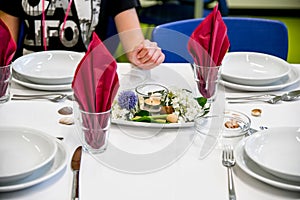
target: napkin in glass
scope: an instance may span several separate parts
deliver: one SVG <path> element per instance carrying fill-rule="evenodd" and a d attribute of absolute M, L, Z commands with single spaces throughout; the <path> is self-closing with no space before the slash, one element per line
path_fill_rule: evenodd
<path fill-rule="evenodd" d="M 230 45 L 229 40 L 227 34 L 227 28 L 218 9 L 218 5 L 216 5 L 213 10 L 196 28 L 191 35 L 188 44 L 188 51 L 192 56 L 196 65 L 203 66 L 220 66 L 225 55 Z"/>
<path fill-rule="evenodd" d="M 220 66 L 225 55 L 229 48 L 230 44 L 227 33 L 227 28 L 218 9 L 218 5 L 216 5 L 213 10 L 196 28 L 191 35 L 188 44 L 188 50 L 193 58 L 195 65 L 207 67 Z M 214 94 L 214 90 L 215 86 L 213 82 L 206 83 L 205 79 L 217 80 L 219 68 L 213 68 L 209 69 L 204 67 L 205 71 L 198 71 L 196 75 L 199 81 L 198 84 L 198 88 L 201 94 L 206 98 L 210 98 L 211 94 Z"/>
<path fill-rule="evenodd" d="M 98 38 L 97 34 L 93 33 L 92 40 L 85 55 L 82 59 L 77 67 L 72 84 L 72 88 L 74 92 L 74 96 L 81 109 L 87 112 L 97 113 L 100 112 L 104 112 L 111 109 L 112 103 L 115 97 L 119 87 L 119 81 L 118 76 L 116 71 L 117 67 L 116 61 L 99 38 Z"/>
<path fill-rule="evenodd" d="M 92 147 L 96 149 L 100 148 L 105 142 L 106 134 L 104 130 L 109 120 L 110 115 L 102 115 L 105 117 L 97 117 L 97 113 L 105 112 L 110 110 L 114 99 L 117 93 L 119 86 L 119 81 L 117 73 L 117 65 L 115 60 L 102 42 L 95 33 L 93 33 L 92 40 L 85 55 L 82 59 L 77 67 L 72 84 L 72 88 L 74 93 L 74 97 L 79 106 L 80 110 L 93 114 L 80 113 L 82 118 L 82 123 L 85 141 Z"/>
<path fill-rule="evenodd" d="M 16 51 L 17 47 L 15 42 L 11 35 L 11 34 L 8 28 L 4 22 L 0 19 L 0 67 L 9 65 L 12 61 L 14 55 Z M 10 68 L 1 68 L 0 75 L 0 97 L 2 97 L 5 93 L 9 83 L 8 82 L 4 82 L 10 75 Z"/>

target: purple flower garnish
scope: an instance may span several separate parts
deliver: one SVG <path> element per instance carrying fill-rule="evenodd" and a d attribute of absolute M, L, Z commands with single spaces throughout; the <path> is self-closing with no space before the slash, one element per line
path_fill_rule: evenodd
<path fill-rule="evenodd" d="M 130 110 L 134 108 L 136 105 L 138 99 L 136 94 L 132 91 L 123 91 L 119 94 L 118 99 L 118 103 L 121 108 L 124 109 Z"/>

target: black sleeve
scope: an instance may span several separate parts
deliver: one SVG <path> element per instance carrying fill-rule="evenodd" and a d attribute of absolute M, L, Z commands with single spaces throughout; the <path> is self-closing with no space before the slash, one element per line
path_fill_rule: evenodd
<path fill-rule="evenodd" d="M 0 10 L 8 14 L 12 15 L 16 17 L 22 17 L 24 14 L 24 12 L 22 8 L 22 1 L 20 0 L 0 0 Z"/>
<path fill-rule="evenodd" d="M 109 10 L 111 16 L 113 17 L 122 12 L 129 9 L 139 7 L 140 5 L 140 4 L 139 0 L 109 0 L 108 10 Z"/>

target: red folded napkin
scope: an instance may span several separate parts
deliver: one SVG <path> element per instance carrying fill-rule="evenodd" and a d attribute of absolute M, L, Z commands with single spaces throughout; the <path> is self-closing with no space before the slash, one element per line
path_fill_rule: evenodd
<path fill-rule="evenodd" d="M 188 51 L 192 56 L 196 65 L 206 67 L 221 66 L 224 57 L 230 45 L 229 40 L 227 34 L 227 28 L 218 9 L 218 4 L 213 10 L 196 28 L 191 35 L 188 44 Z M 202 68 L 195 74 L 199 81 L 197 82 L 199 91 L 205 98 L 209 98 L 213 96 L 215 92 L 215 80 L 217 80 L 218 74 L 218 68 Z"/>
<path fill-rule="evenodd" d="M 94 32 L 93 34 L 92 40 L 85 55 L 77 67 L 72 84 L 75 99 L 79 105 L 80 109 L 88 113 L 81 113 L 82 123 L 82 130 L 84 133 L 84 139 L 87 144 L 93 148 L 97 149 L 101 148 L 105 145 L 107 138 L 107 127 L 109 124 L 110 114 L 99 115 L 89 114 L 90 113 L 96 113 L 108 111 L 110 110 L 114 99 L 117 93 L 119 86 L 119 81 L 117 73 L 117 65 L 115 60 L 102 42 Z"/>
<path fill-rule="evenodd" d="M 0 19 L 0 67 L 5 66 L 6 66 L 12 62 L 12 60 L 17 48 L 16 44 L 12 37 L 8 28 L 4 22 Z M 5 79 L 6 81 L 10 74 L 10 68 L 1 68 L 0 73 L 0 97 L 2 97 L 5 93 L 9 83 L 8 82 L 4 82 Z"/>
<path fill-rule="evenodd" d="M 202 66 L 221 66 L 222 60 L 226 53 L 230 45 L 229 40 L 227 34 L 227 28 L 218 9 L 218 4 L 213 10 L 199 25 L 194 31 L 191 35 L 188 44 L 188 49 L 190 53 L 194 59 L 195 64 Z"/>
<path fill-rule="evenodd" d="M 93 33 L 93 37 L 91 42 L 85 55 L 77 67 L 74 78 L 72 83 L 72 87 L 74 92 L 74 96 L 79 105 L 82 110 L 89 112 L 103 112 L 109 110 L 115 97 L 119 87 L 119 81 L 118 76 L 116 71 L 117 67 L 116 61 L 99 38 L 98 38 L 97 34 Z"/>

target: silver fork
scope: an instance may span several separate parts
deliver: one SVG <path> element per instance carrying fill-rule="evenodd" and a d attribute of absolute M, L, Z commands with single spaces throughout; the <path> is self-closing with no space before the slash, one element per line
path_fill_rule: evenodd
<path fill-rule="evenodd" d="M 249 103 L 254 101 L 267 102 L 265 103 L 275 104 L 282 100 L 281 97 L 282 96 L 275 96 L 273 97 L 272 97 L 268 99 L 252 98 L 244 98 L 240 99 L 236 98 L 225 98 L 228 100 L 230 100 L 226 102 L 231 103 Z"/>
<path fill-rule="evenodd" d="M 227 166 L 228 180 L 228 184 L 229 196 L 229 200 L 235 200 L 236 198 L 235 190 L 234 185 L 233 179 L 232 168 L 235 164 L 235 160 L 233 152 L 233 147 L 228 145 L 225 145 L 223 150 L 222 157 L 222 163 L 226 168 Z"/>
<path fill-rule="evenodd" d="M 55 102 L 56 103 L 61 101 L 65 99 L 68 96 L 65 94 L 59 94 L 55 96 L 51 95 L 46 96 L 44 95 L 35 95 L 31 96 L 21 95 L 12 95 L 14 96 L 10 99 L 13 100 L 25 100 L 42 99 L 46 99 L 52 102 Z"/>
<path fill-rule="evenodd" d="M 243 96 L 237 97 L 226 97 L 227 100 L 235 100 L 246 99 L 250 99 L 265 98 L 271 98 L 276 96 L 278 95 L 272 94 L 260 94 L 258 95 Z"/>

